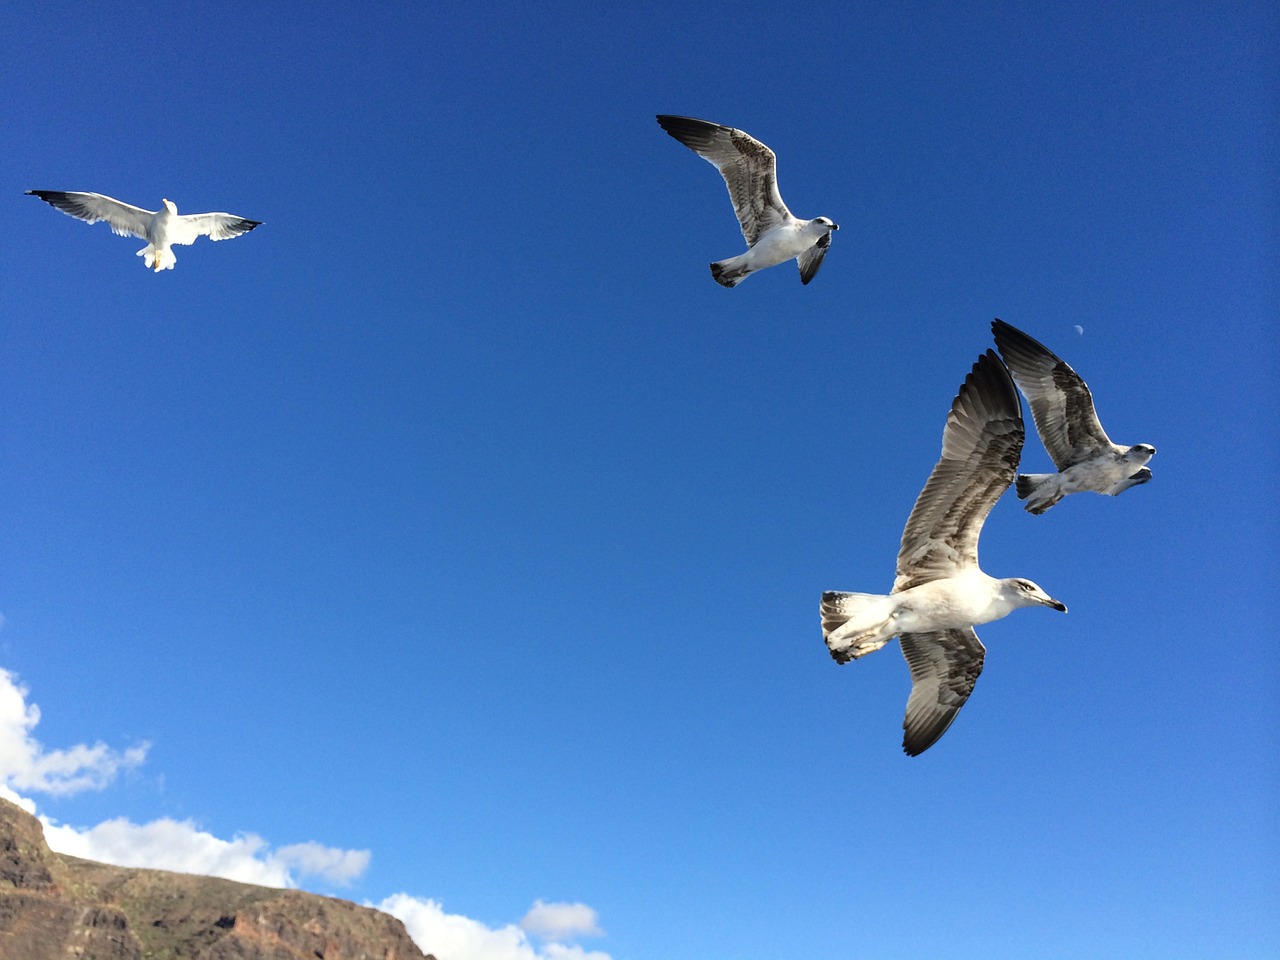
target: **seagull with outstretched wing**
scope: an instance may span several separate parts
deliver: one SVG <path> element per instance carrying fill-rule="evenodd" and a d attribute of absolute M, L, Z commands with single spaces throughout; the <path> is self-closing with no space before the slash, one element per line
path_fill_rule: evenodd
<path fill-rule="evenodd" d="M 101 221 L 107 222 L 113 233 L 122 236 L 133 236 L 147 241 L 147 245 L 136 254 L 144 258 L 145 265 L 157 272 L 175 267 L 176 258 L 171 248 L 172 244 L 191 245 L 202 235 L 216 241 L 237 237 L 256 228 L 261 222 L 222 212 L 179 215 L 175 203 L 163 198 L 161 211 L 148 211 L 97 193 L 29 190 L 25 194 L 36 196 L 68 215 L 92 224 Z"/>
<path fill-rule="evenodd" d="M 991 324 L 997 346 L 1007 366 L 1029 403 L 1037 431 L 1058 472 L 1037 474 L 1019 474 L 1016 479 L 1017 497 L 1027 501 L 1025 509 L 1032 514 L 1042 514 L 1070 493 L 1088 491 L 1114 496 L 1152 479 L 1152 471 L 1145 466 L 1157 451 L 1150 444 L 1118 445 L 1111 441 L 1099 421 L 1091 392 L 1085 382 L 1070 366 L 1036 340 L 998 318 Z"/>
<path fill-rule="evenodd" d="M 657 120 L 666 132 L 715 166 L 726 182 L 733 206 L 749 249 L 745 254 L 710 264 L 713 278 L 725 287 L 734 287 L 753 272 L 797 258 L 802 282 L 807 285 L 816 274 L 830 246 L 831 233 L 839 227 L 826 216 L 804 221 L 794 217 L 781 199 L 777 184 L 775 154 L 771 149 L 742 130 L 697 119 L 670 115 L 658 115 Z"/>
<path fill-rule="evenodd" d="M 979 568 L 977 549 L 982 526 L 992 507 L 1013 482 L 1025 437 L 1019 398 L 1009 374 L 993 350 L 988 350 L 976 363 L 955 397 L 944 428 L 942 454 L 915 503 L 903 532 L 893 590 L 887 595 L 825 591 L 820 606 L 824 637 L 831 655 L 841 664 L 875 651 L 897 636 L 913 680 L 904 722 L 903 751 L 915 757 L 942 737 L 970 695 L 984 664 L 985 649 L 972 627 L 1005 617 L 1018 608 L 1043 604 L 1065 613 L 1067 607 L 1028 579 L 990 577 Z"/>

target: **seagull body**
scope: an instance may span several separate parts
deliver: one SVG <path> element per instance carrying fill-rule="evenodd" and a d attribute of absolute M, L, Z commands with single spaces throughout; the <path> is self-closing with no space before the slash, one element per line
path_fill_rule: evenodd
<path fill-rule="evenodd" d="M 252 230 L 262 222 L 222 212 L 179 215 L 175 203 L 163 198 L 161 211 L 148 211 L 97 193 L 30 190 L 26 194 L 36 196 L 68 215 L 92 224 L 101 220 L 107 222 L 114 233 L 121 236 L 133 236 L 147 241 L 147 246 L 136 253 L 144 258 L 145 265 L 157 272 L 175 267 L 176 257 L 170 248 L 172 244 L 191 245 L 202 235 L 216 241 L 232 238 Z"/>
<path fill-rule="evenodd" d="M 944 429 L 942 454 L 917 500 L 904 529 L 893 590 L 887 595 L 825 591 L 820 606 L 825 641 L 836 662 L 844 663 L 878 650 L 897 635 L 913 681 L 904 722 L 904 751 L 914 757 L 941 738 L 970 695 L 983 666 L 985 651 L 972 626 L 997 620 L 1022 607 L 1044 605 L 1065 612 L 1066 607 L 1033 582 L 1020 578 L 993 579 L 978 567 L 977 544 L 981 528 L 994 503 L 1012 485 L 1024 439 L 1020 405 L 1012 379 L 994 352 L 989 350 L 977 361 L 955 398 Z"/>
<path fill-rule="evenodd" d="M 843 662 L 878 649 L 898 634 L 970 627 L 1000 619 L 1026 603 L 1019 602 L 1026 594 L 1025 589 L 988 575 L 976 568 L 968 568 L 950 576 L 886 595 L 836 594 L 838 614 L 835 621 L 846 615 L 850 617 L 826 633 L 826 640 L 836 658 Z M 831 593 L 824 595 L 824 616 L 832 606 L 826 602 Z M 844 656 L 846 646 L 853 646 L 857 651 Z"/>
<path fill-rule="evenodd" d="M 797 258 L 803 284 L 808 284 L 818 270 L 831 243 L 831 233 L 839 227 L 825 216 L 806 221 L 794 217 L 781 199 L 776 180 L 776 157 L 771 149 L 742 130 L 688 117 L 658 115 L 657 120 L 666 132 L 718 168 L 725 181 L 748 248 L 747 253 L 710 264 L 713 278 L 725 287 L 733 287 L 752 273 Z"/>
<path fill-rule="evenodd" d="M 1026 511 L 1041 515 L 1068 494 L 1087 491 L 1114 496 L 1152 479 L 1152 473 L 1145 465 L 1157 451 L 1151 444 L 1117 445 L 1110 440 L 1099 421 L 1091 393 L 1082 378 L 1067 364 L 1033 338 L 997 318 L 992 325 L 996 343 L 1007 366 L 1030 405 L 1037 431 L 1058 472 L 1042 474 L 1019 474 L 1016 479 L 1017 497 L 1027 501 Z"/>

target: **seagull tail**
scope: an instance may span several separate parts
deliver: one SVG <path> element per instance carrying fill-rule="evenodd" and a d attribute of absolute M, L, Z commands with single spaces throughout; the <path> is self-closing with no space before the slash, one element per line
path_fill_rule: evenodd
<path fill-rule="evenodd" d="M 1028 501 L 1025 508 L 1027 512 L 1038 515 L 1043 513 L 1058 502 L 1064 495 L 1060 487 L 1057 474 L 1018 474 L 1015 484 L 1018 498 Z"/>
<path fill-rule="evenodd" d="M 710 268 L 713 278 L 718 283 L 726 287 L 734 287 L 752 272 L 749 268 L 734 262 L 741 258 L 735 257 L 727 260 L 711 263 Z"/>
<path fill-rule="evenodd" d="M 158 272 L 162 270 L 173 269 L 176 263 L 176 257 L 170 249 L 156 248 L 153 244 L 149 244 L 137 252 L 137 256 L 143 257 L 145 266 Z"/>
<path fill-rule="evenodd" d="M 880 649 L 895 635 L 892 617 L 895 606 L 893 597 L 882 595 L 828 591 L 823 593 L 820 608 L 824 638 L 829 651 L 837 662 L 844 663 Z"/>

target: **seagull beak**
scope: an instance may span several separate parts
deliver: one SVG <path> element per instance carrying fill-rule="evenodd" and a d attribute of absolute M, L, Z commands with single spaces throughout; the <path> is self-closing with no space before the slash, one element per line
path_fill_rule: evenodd
<path fill-rule="evenodd" d="M 1066 613 L 1068 610 L 1067 606 L 1058 600 L 1051 598 L 1049 598 L 1042 603 L 1060 612 Z"/>
<path fill-rule="evenodd" d="M 839 225 L 833 223 L 832 226 L 832 230 L 834 231 L 839 229 Z"/>

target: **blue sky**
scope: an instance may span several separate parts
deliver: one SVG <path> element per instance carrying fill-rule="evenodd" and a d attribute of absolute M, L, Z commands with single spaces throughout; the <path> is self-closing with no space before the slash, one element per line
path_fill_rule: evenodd
<path fill-rule="evenodd" d="M 1280 951 L 1278 844 L 1280 658 L 1275 637 L 1280 16 L 1267 4 L 815 5 L 781 15 L 751 4 L 597 6 L 386 4 L 71 5 L 17 1 L 0 8 L 5 258 L 0 259 L 0 786 L 37 808 L 69 852 L 282 882 L 396 909 L 439 960 L 1006 957 L 1271 957 Z M 909 675 L 896 647 L 839 668 L 824 649 L 816 609 L 822 589 L 888 591 L 903 522 L 938 453 L 944 413 L 998 315 L 1048 344 L 1088 380 L 1113 439 L 1157 445 L 1153 482 L 1114 499 L 1081 494 L 1034 518 L 1006 497 L 983 531 L 983 568 L 1037 580 L 1071 611 L 1026 610 L 980 629 L 989 658 L 972 699 L 945 738 L 916 760 L 899 749 Z M 719 176 L 655 125 L 654 113 L 689 114 L 744 128 L 773 147 L 789 207 L 842 225 L 819 276 L 805 287 L 788 264 L 722 290 L 706 265 L 744 249 Z M 226 210 L 266 223 L 236 242 L 179 247 L 176 270 L 152 276 L 124 240 L 22 195 L 28 188 L 99 191 L 151 209 Z M 1049 463 L 1033 436 L 1023 467 Z"/>

